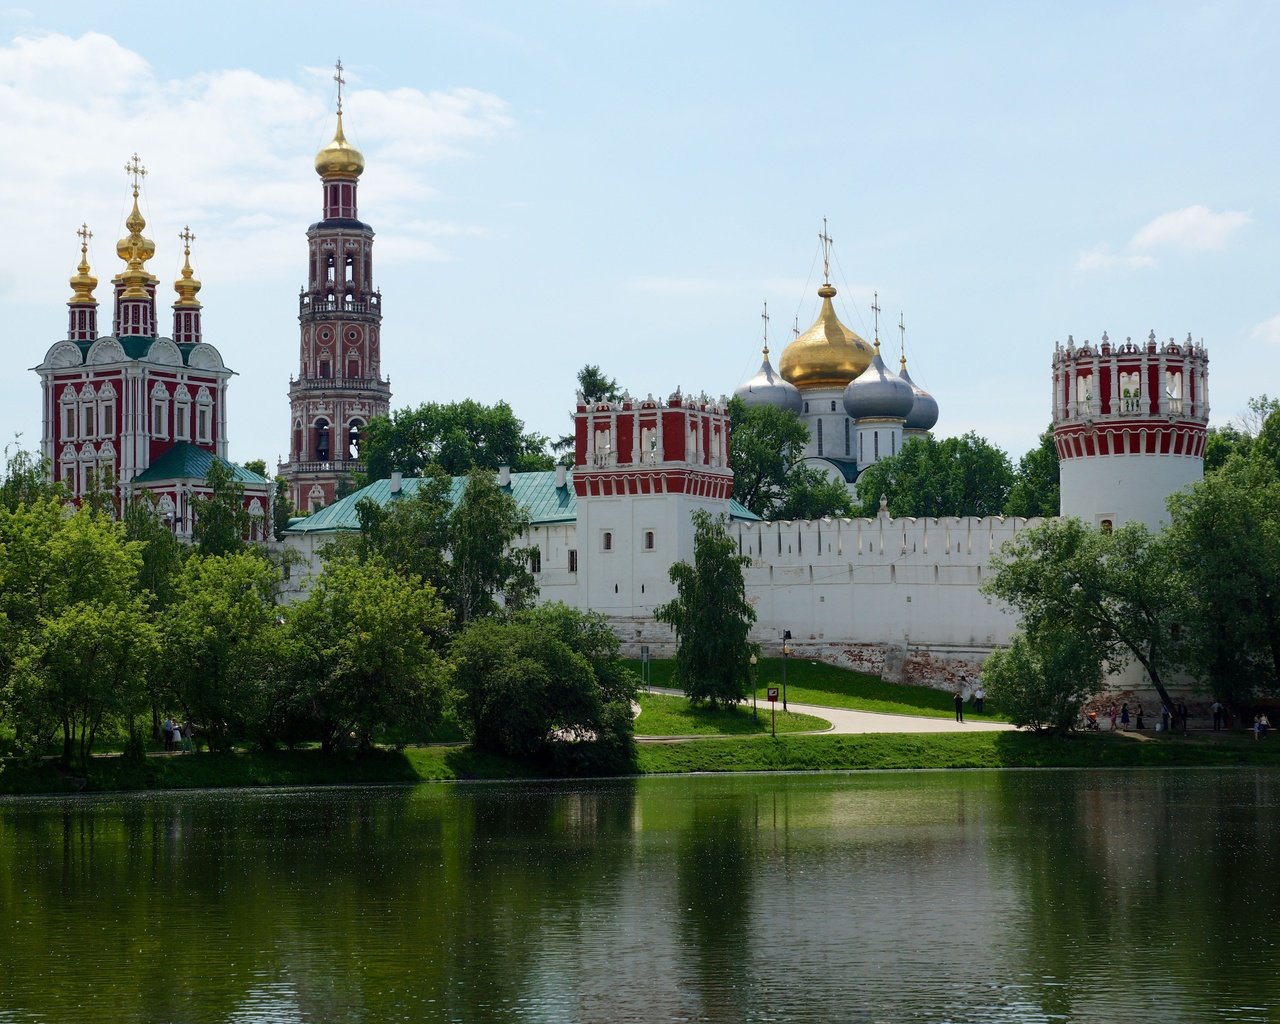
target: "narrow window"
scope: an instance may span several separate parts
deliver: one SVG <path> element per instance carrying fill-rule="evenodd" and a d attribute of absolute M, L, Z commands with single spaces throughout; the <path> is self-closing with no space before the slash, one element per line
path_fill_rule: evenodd
<path fill-rule="evenodd" d="M 654 550 L 655 544 L 655 535 L 653 531 L 645 531 L 644 538 L 644 546 L 645 550 Z"/>
<path fill-rule="evenodd" d="M 329 379 L 331 376 L 331 363 L 327 360 L 321 360 L 319 364 L 319 377 L 322 379 Z"/>
<path fill-rule="evenodd" d="M 816 434 L 817 442 L 817 452 L 818 456 L 823 456 L 824 452 L 823 447 L 823 422 L 820 418 L 817 422 L 817 430 Z"/>
<path fill-rule="evenodd" d="M 611 531 L 605 531 L 602 538 L 604 551 L 612 551 L 612 535 Z"/>
<path fill-rule="evenodd" d="M 530 553 L 530 560 L 529 564 L 530 572 L 538 575 L 541 571 L 541 556 L 540 549 L 534 547 Z"/>
<path fill-rule="evenodd" d="M 571 548 L 568 552 L 568 571 L 575 574 L 578 570 L 577 550 Z"/>
<path fill-rule="evenodd" d="M 836 403 L 834 400 L 830 402 L 830 411 L 834 413 L 836 410 Z"/>
<path fill-rule="evenodd" d="M 1100 532 L 1104 534 L 1111 534 L 1113 531 L 1113 522 L 1110 518 L 1100 520 Z"/>
<path fill-rule="evenodd" d="M 851 424 L 849 418 L 846 417 L 844 423 L 844 442 L 845 456 L 848 457 L 851 455 Z"/>
<path fill-rule="evenodd" d="M 873 434 L 873 451 L 874 459 L 878 460 L 880 456 L 879 447 L 879 434 L 876 430 Z"/>

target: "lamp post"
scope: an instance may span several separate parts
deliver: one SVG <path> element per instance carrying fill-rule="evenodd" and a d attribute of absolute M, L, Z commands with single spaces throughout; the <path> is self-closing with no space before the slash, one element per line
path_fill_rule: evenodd
<path fill-rule="evenodd" d="M 791 630 L 784 630 L 783 637 L 783 647 L 782 652 L 783 656 L 782 675 L 782 694 L 783 698 L 784 712 L 788 711 L 787 700 L 787 663 L 790 652 L 789 642 L 791 639 Z"/>
<path fill-rule="evenodd" d="M 756 700 L 756 689 L 757 691 L 756 679 L 757 655 L 753 652 L 750 656 L 749 662 L 751 667 L 750 671 L 752 692 L 753 718 L 758 720 L 758 714 Z"/>

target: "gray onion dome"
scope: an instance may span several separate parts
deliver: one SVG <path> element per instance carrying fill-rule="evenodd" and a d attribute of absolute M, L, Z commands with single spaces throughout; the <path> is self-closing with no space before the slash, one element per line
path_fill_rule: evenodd
<path fill-rule="evenodd" d="M 929 430 L 938 422 L 939 408 L 935 398 L 916 384 L 907 372 L 905 357 L 902 357 L 899 378 L 910 385 L 915 396 L 914 404 L 904 423 L 904 429 Z"/>
<path fill-rule="evenodd" d="M 872 418 L 899 419 L 905 420 L 912 411 L 915 401 L 915 392 L 910 384 L 887 370 L 881 357 L 877 343 L 875 354 L 871 363 L 863 373 L 846 387 L 843 396 L 843 403 L 849 416 L 855 419 Z"/>
<path fill-rule="evenodd" d="M 793 385 L 784 379 L 770 364 L 767 345 L 764 349 L 764 360 L 757 374 L 735 390 L 734 395 L 748 407 L 771 406 L 799 414 L 803 407 L 803 401 L 800 391 Z"/>

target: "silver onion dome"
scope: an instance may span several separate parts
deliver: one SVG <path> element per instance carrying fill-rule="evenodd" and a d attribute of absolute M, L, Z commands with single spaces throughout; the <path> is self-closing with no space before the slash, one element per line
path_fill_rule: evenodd
<path fill-rule="evenodd" d="M 904 423 L 904 428 L 910 430 L 929 430 L 938 422 L 939 408 L 935 398 L 916 384 L 910 376 L 903 357 L 901 364 L 899 378 L 909 384 L 915 396 L 914 404 Z"/>
<path fill-rule="evenodd" d="M 855 419 L 872 418 L 899 419 L 904 420 L 912 412 L 915 401 L 915 392 L 910 384 L 887 370 L 881 357 L 878 346 L 871 363 L 864 372 L 847 386 L 843 395 L 843 403 L 849 416 Z"/>
<path fill-rule="evenodd" d="M 793 385 L 784 379 L 770 364 L 767 345 L 764 350 L 764 358 L 758 373 L 736 389 L 734 395 L 749 407 L 763 406 L 768 405 L 798 414 L 802 411 L 803 401 L 800 391 Z"/>

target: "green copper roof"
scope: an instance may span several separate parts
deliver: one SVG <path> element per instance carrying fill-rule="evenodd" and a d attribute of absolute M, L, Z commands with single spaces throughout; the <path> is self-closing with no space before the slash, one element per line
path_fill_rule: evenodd
<path fill-rule="evenodd" d="M 174 445 L 166 451 L 146 470 L 134 477 L 134 483 L 145 483 L 181 479 L 205 479 L 215 460 L 232 471 L 232 480 L 238 483 L 264 485 L 269 482 L 265 478 L 243 467 L 225 460 L 208 450 L 186 442 Z"/>
<path fill-rule="evenodd" d="M 557 489 L 555 485 L 556 471 L 511 473 L 511 483 L 505 490 L 512 495 L 518 505 L 527 510 L 532 525 L 576 522 L 576 500 L 570 472 L 566 485 Z M 384 506 L 393 500 L 389 480 L 383 479 L 370 484 L 310 516 L 289 526 L 285 532 L 293 534 L 307 534 L 360 529 L 355 505 L 366 496 Z M 732 519 L 755 520 L 759 518 L 735 501 L 730 501 L 729 512 Z M 466 483 L 466 477 L 452 477 L 450 496 L 454 505 L 459 501 Z M 422 481 L 418 478 L 404 478 L 401 483 L 401 495 L 406 497 L 414 495 Z"/>
<path fill-rule="evenodd" d="M 838 469 L 847 483 L 851 483 L 855 482 L 859 474 L 858 466 L 856 460 L 827 457 L 820 457 L 830 463 Z"/>

